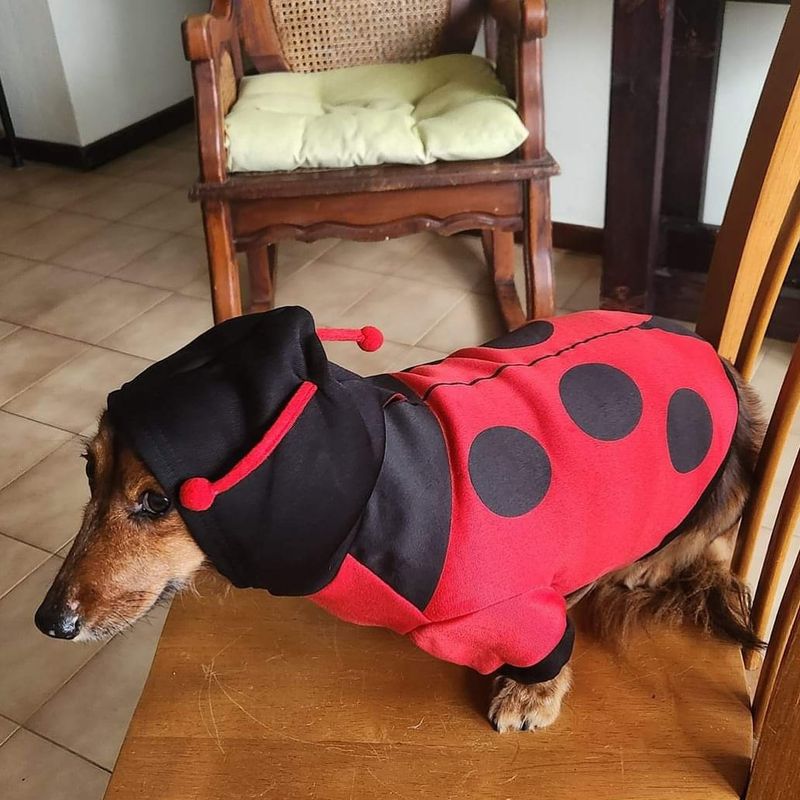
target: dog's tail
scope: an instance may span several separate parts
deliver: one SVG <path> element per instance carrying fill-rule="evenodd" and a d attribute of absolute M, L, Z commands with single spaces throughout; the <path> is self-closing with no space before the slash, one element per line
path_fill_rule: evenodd
<path fill-rule="evenodd" d="M 592 620 L 597 631 L 605 639 L 618 637 L 624 640 L 634 626 L 655 623 L 674 625 L 688 622 L 717 637 L 737 643 L 746 648 L 761 649 L 766 646 L 753 631 L 750 619 L 750 593 L 748 587 L 721 562 L 704 554 L 656 586 L 643 585 L 630 588 L 618 582 L 599 582 L 591 593 Z"/>

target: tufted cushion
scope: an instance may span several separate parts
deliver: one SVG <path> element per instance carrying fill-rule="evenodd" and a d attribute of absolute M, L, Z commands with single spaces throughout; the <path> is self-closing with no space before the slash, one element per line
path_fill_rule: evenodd
<path fill-rule="evenodd" d="M 242 78 L 238 99 L 225 120 L 229 170 L 233 172 L 288 170 L 299 168 L 336 168 L 387 163 L 424 164 L 439 160 L 464 160 L 503 157 L 518 147 L 529 135 L 488 62 L 477 56 L 459 54 L 436 57 L 411 64 L 384 64 L 352 67 L 317 73 L 273 73 Z"/>

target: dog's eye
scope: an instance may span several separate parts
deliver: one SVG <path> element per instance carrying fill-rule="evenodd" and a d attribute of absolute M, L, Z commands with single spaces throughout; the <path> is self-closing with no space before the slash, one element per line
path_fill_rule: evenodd
<path fill-rule="evenodd" d="M 141 496 L 139 502 L 142 512 L 152 516 L 158 516 L 166 512 L 170 506 L 170 502 L 169 498 L 154 491 L 145 491 Z"/>

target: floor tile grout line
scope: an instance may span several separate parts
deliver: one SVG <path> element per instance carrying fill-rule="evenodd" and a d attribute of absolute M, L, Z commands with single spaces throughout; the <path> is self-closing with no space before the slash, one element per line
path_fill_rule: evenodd
<path fill-rule="evenodd" d="M 5 483 L 0 485 L 0 492 L 1 492 L 39 464 L 61 447 L 67 444 L 70 440 L 66 440 L 57 445 L 52 449 L 18 475 Z M 50 428 L 69 434 L 73 437 L 81 437 L 81 435 L 38 420 L 34 420 L 17 413 L 0 408 L 0 412 L 43 425 Z"/>
<path fill-rule="evenodd" d="M 94 640 L 91 644 L 98 644 L 97 649 L 84 661 L 71 672 L 54 688 L 48 693 L 43 701 L 34 708 L 31 712 L 24 716 L 24 722 L 11 721 L 28 730 L 32 733 L 36 733 L 27 727 L 35 715 L 63 689 L 98 655 L 102 652 L 115 637 L 111 637 L 103 640 Z M 66 646 L 75 647 L 81 647 L 80 641 L 73 643 L 67 643 Z"/>
<path fill-rule="evenodd" d="M 80 437 L 82 434 L 6 408 L 12 402 L 53 375 L 71 364 L 94 347 L 108 352 L 142 359 L 152 363 L 152 359 L 140 356 L 99 344 L 95 344 L 30 326 L 19 326 L 23 330 L 31 330 L 38 333 L 42 333 L 68 340 L 85 346 L 85 348 L 34 381 L 20 391 L 0 403 L 0 411 L 54 428 L 71 434 Z M 118 328 L 110 334 L 105 339 L 122 329 Z M 132 322 L 138 318 L 141 314 L 129 321 Z M 157 305 L 169 298 L 163 298 Z M 151 306 L 148 311 L 156 306 Z"/>
<path fill-rule="evenodd" d="M 124 180 L 112 176 L 100 175 L 96 173 L 87 172 L 89 173 L 78 173 L 84 175 L 93 175 L 111 180 L 119 186 L 107 186 L 80 196 L 67 200 L 67 204 L 56 207 L 42 204 L 29 199 L 20 199 L 12 200 L 9 202 L 32 206 L 37 208 L 50 210 L 54 213 L 61 212 L 65 212 L 72 213 L 67 205 L 71 202 L 77 203 L 85 199 L 89 199 L 99 194 L 112 188 L 124 188 Z M 61 175 L 51 181 L 47 181 L 24 192 L 23 195 L 40 190 L 49 184 L 58 180 L 63 180 L 68 181 L 74 177 L 70 175 Z"/>
<path fill-rule="evenodd" d="M 397 277 L 408 281 L 424 283 L 429 286 L 435 286 L 482 294 L 481 292 L 476 292 L 476 288 L 481 282 L 480 277 L 467 289 L 459 285 L 431 281 L 419 276 L 410 278 L 402 273 L 403 266 L 420 257 L 423 252 L 431 246 L 433 242 L 438 242 L 442 237 L 430 231 L 421 231 L 421 235 L 427 233 L 437 237 L 422 245 L 408 256 L 398 260 L 398 266 L 396 271 L 384 272 L 368 269 L 357 265 L 343 264 L 331 261 L 329 263 L 339 266 L 357 270 L 375 275 L 376 274 L 386 277 Z M 473 256 L 482 262 L 487 276 L 491 281 L 491 267 L 481 258 L 468 250 L 468 255 Z M 317 258 L 324 258 L 325 254 L 337 246 L 332 247 Z"/>
<path fill-rule="evenodd" d="M 111 219 L 78 211 L 71 211 L 68 209 L 49 209 L 51 213 L 36 221 L 16 229 L 8 234 L 10 236 L 15 236 L 20 233 L 24 233 L 26 230 L 58 213 L 67 213 L 106 223 L 106 225 L 84 238 L 93 236 L 113 224 L 122 224 L 139 228 L 144 230 L 155 231 L 176 236 L 185 236 L 196 239 L 201 237 L 191 236 L 186 232 L 195 227 L 196 221 L 180 230 L 172 230 L 145 225 L 134 222 L 128 222 L 126 218 L 145 209 L 162 198 L 158 198 L 152 202 L 141 207 L 118 219 Z M 0 245 L 0 254 L 21 258 L 42 263 L 49 263 L 56 266 L 63 266 L 59 264 L 55 264 L 48 258 L 38 258 L 20 255 L 3 250 Z M 67 250 L 71 249 L 81 243 L 80 241 L 68 246 Z M 28 203 L 16 202 L 20 205 L 32 205 Z M 31 206 L 38 209 L 42 209 L 45 207 L 39 206 Z M 192 204 L 189 200 L 187 195 L 187 204 Z M 76 269 L 71 267 L 63 267 L 69 269 Z M 151 251 L 147 250 L 142 255 Z M 173 188 L 173 192 L 179 190 Z"/>
<path fill-rule="evenodd" d="M 420 277 L 411 278 L 407 277 L 400 272 L 386 273 L 368 269 L 358 266 L 350 266 L 328 261 L 325 262 L 331 265 L 356 270 L 360 272 L 372 275 L 378 275 L 387 278 L 399 278 L 411 282 L 424 284 L 426 286 L 432 286 L 440 288 L 452 289 L 469 292 L 483 294 L 475 291 L 480 282 L 479 278 L 468 288 L 447 283 L 430 281 Z M 320 259 L 324 260 L 324 254 L 314 260 Z M 407 263 L 406 261 L 401 263 Z"/>
<path fill-rule="evenodd" d="M 447 312 L 443 315 L 414 342 L 407 346 L 416 347 L 424 336 L 449 313 L 469 294 L 473 293 L 462 289 L 456 289 L 456 291 L 462 291 L 463 295 L 449 308 Z M 374 291 L 379 290 L 379 283 L 368 289 L 365 293 L 337 314 L 337 317 L 342 317 L 349 311 L 359 302 L 363 300 Z M 411 283 L 416 283 L 413 280 L 406 278 L 400 278 Z M 400 277 L 396 275 L 386 275 L 385 278 Z M 439 288 L 444 288 L 453 289 L 456 287 L 444 287 L 440 286 Z M 355 267 L 342 267 L 349 269 L 358 269 Z M 366 270 L 357 270 L 363 272 L 369 272 Z M 335 266 L 343 266 L 338 264 Z"/>
<path fill-rule="evenodd" d="M 291 278 L 322 258 L 328 252 L 334 248 L 337 245 L 335 244 L 318 254 L 312 257 L 297 268 L 289 275 L 285 276 L 284 281 Z M 280 253 L 278 248 L 278 257 L 277 268 L 278 272 L 276 280 L 280 280 Z M 289 241 L 300 241 L 298 240 L 286 240 Z M 280 242 L 277 243 L 279 247 Z"/>
<path fill-rule="evenodd" d="M 179 293 L 174 291 L 162 290 L 163 291 L 168 291 L 167 296 L 159 300 L 138 314 L 110 333 L 105 336 L 95 345 L 104 349 L 123 354 L 139 358 L 144 358 L 152 363 L 154 359 L 134 353 L 102 344 L 129 325 L 134 323 L 146 314 L 154 310 L 165 303 Z"/>
<path fill-rule="evenodd" d="M 65 265 L 54 261 L 53 257 L 47 258 L 34 258 L 27 256 L 18 256 L 12 253 L 6 253 L 0 249 L 0 255 L 7 255 L 11 257 L 19 258 L 39 264 L 44 264 L 77 273 L 92 275 L 101 279 L 113 278 L 123 282 L 163 289 L 164 288 L 116 276 L 117 274 L 139 259 L 151 253 L 175 238 L 180 237 L 195 240 L 199 237 L 190 236 L 182 232 L 176 232 L 136 225 L 131 227 L 137 227 L 143 230 L 165 234 L 166 238 L 138 254 L 111 273 L 102 273 L 73 266 Z M 25 269 L 14 275 L 5 283 L 9 283 L 25 273 Z M 81 244 L 85 238 L 69 247 L 65 252 Z M 166 291 L 180 291 L 167 289 Z M 90 234 L 88 238 L 95 234 Z"/>
<path fill-rule="evenodd" d="M 89 758 L 74 750 L 43 734 L 29 728 L 24 724 L 18 726 L 18 730 L 23 730 L 30 734 L 35 736 L 68 753 L 84 761 L 101 770 L 111 776 L 112 771 Z"/>
<path fill-rule="evenodd" d="M 8 322 L 4 320 L 1 321 L 7 324 L 13 326 L 10 330 L 3 334 L 0 334 L 0 342 L 20 330 L 22 326 L 17 323 Z"/>
<path fill-rule="evenodd" d="M 81 212 L 68 212 L 109 223 L 95 233 L 99 233 L 112 224 L 123 224 L 130 227 L 136 227 L 144 230 L 166 234 L 167 238 L 138 254 L 112 272 L 102 273 L 59 263 L 53 257 L 45 258 L 32 258 L 28 256 L 17 256 L 12 253 L 5 253 L 10 256 L 21 258 L 38 263 L 42 263 L 79 273 L 94 275 L 101 280 L 110 278 L 131 284 L 180 293 L 183 288 L 195 280 L 189 281 L 183 286 L 175 289 L 168 289 L 128 278 L 119 277 L 119 273 L 128 267 L 137 260 L 144 257 L 163 245 L 167 244 L 170 240 L 179 236 L 195 240 L 204 238 L 190 235 L 188 231 L 192 230 L 196 222 L 179 231 L 167 230 L 125 221 L 125 217 L 115 220 L 110 220 Z M 396 277 L 413 282 L 419 282 L 431 286 L 474 292 L 481 281 L 479 277 L 467 290 L 463 286 L 427 280 L 423 277 L 409 278 L 402 274 L 402 266 L 418 256 L 430 244 L 426 244 L 413 254 L 399 262 L 398 271 L 384 273 L 354 265 L 347 265 L 332 261 L 328 262 L 332 265 L 356 270 L 363 273 L 388 277 Z M 309 260 L 291 274 L 287 279 L 304 270 L 312 264 L 320 260 L 325 260 L 325 254 L 334 248 L 335 244 Z M 85 239 L 70 246 L 67 251 L 79 246 Z M 570 299 L 583 284 L 583 281 L 570 296 Z M 25 272 L 9 278 L 9 282 Z M 90 234 L 87 238 L 90 238 L 96 234 Z M 280 255 L 278 263 L 280 266 Z"/>
<path fill-rule="evenodd" d="M 67 541 L 60 545 L 57 550 L 51 551 L 38 545 L 32 543 L 20 538 L 13 534 L 8 533 L 3 529 L 0 534 L 16 542 L 23 544 L 41 551 L 49 556 L 55 556 L 59 558 L 64 558 L 57 553 L 60 550 L 76 538 L 73 536 Z M 20 476 L 14 482 L 25 476 L 30 470 L 28 470 Z M 9 488 L 12 484 L 7 484 L 4 488 Z"/>
<path fill-rule="evenodd" d="M 0 601 L 1 601 L 8 596 L 35 572 L 49 560 L 54 557 L 59 558 L 63 563 L 63 559 L 55 554 L 44 551 L 47 555 L 47 558 L 40 562 L 11 586 L 1 592 L 0 593 Z M 15 537 L 7 537 L 11 539 Z M 16 541 L 20 540 L 14 539 Z"/>
<path fill-rule="evenodd" d="M 81 433 L 61 427 L 45 421 L 33 418 L 19 412 L 10 410 L 4 407 L 0 407 L 0 411 L 15 417 L 40 424 L 61 432 L 69 434 L 72 437 L 80 437 Z M 59 444 L 55 449 L 67 443 L 66 441 Z M 6 484 L 0 487 L 0 488 L 0 489 L 5 488 Z"/>
<path fill-rule="evenodd" d="M 413 346 L 420 346 L 419 344 L 428 334 L 463 302 L 471 295 L 476 293 L 467 290 L 447 311 L 443 314 L 415 341 Z"/>
<path fill-rule="evenodd" d="M 364 299 L 368 295 L 377 287 L 373 286 L 367 288 L 364 293 L 357 298 L 354 302 L 348 305 L 342 310 L 337 314 L 331 316 L 340 317 L 347 313 L 354 305 Z"/>
<path fill-rule="evenodd" d="M 98 343 L 97 344 L 78 339 L 62 334 L 56 334 L 46 330 L 28 325 L 22 325 L 20 328 L 32 330 L 39 333 L 43 333 L 58 337 L 80 344 L 84 345 L 88 348 L 96 348 L 104 350 L 104 351 L 137 358 L 153 363 L 154 360 L 146 357 L 138 356 L 119 350 L 109 347 L 109 346 Z M 65 367 L 75 359 L 70 358 L 68 362 L 64 362 L 47 375 L 31 384 L 28 388 L 32 388 L 43 380 L 61 369 L 61 368 Z M 0 405 L 0 410 L 6 410 L 5 405 L 12 400 L 9 400 Z M 169 297 L 165 297 L 155 305 L 157 305 L 169 299 Z M 81 355 L 85 354 L 86 350 L 74 356 L 77 358 Z M 170 297 L 177 292 L 170 292 L 169 295 Z M 149 310 L 151 310 L 156 306 L 152 306 Z M 58 426 L 50 425 L 53 427 L 60 427 Z M 23 416 L 25 415 L 17 414 L 19 416 Z M 19 397 L 19 394 L 14 396 Z M 13 411 L 8 413 L 14 413 Z M 47 422 L 42 424 L 48 424 Z"/>
<path fill-rule="evenodd" d="M 79 267 L 70 266 L 59 263 L 53 260 L 44 262 L 65 269 L 69 269 L 73 271 L 99 275 L 103 278 L 111 278 L 137 260 L 151 253 L 156 249 L 170 241 L 173 238 L 183 234 L 172 234 L 168 232 L 142 226 L 133 226 L 129 225 L 129 227 L 136 227 L 142 230 L 163 233 L 167 234 L 166 238 L 143 251 L 121 265 L 115 270 L 109 273 L 100 273 L 90 270 L 84 270 Z M 137 283 L 123 278 L 115 278 L 119 280 L 132 283 Z M 80 242 L 67 249 L 66 253 L 83 242 Z M 148 285 L 146 284 L 137 284 L 140 285 Z"/>
<path fill-rule="evenodd" d="M 12 720 L 2 715 L 0 715 L 1 718 L 7 720 L 11 724 L 12 728 L 11 732 L 8 735 L 0 744 L 0 748 L 9 742 L 12 737 L 22 728 L 19 724 Z"/>
<path fill-rule="evenodd" d="M 138 320 L 143 316 L 161 305 L 174 296 L 177 293 L 167 290 L 159 290 L 167 292 L 166 296 L 158 300 L 136 314 L 121 325 L 106 335 L 97 343 L 89 343 L 95 346 L 101 346 L 105 349 L 141 358 L 146 358 L 135 354 L 101 345 L 104 342 L 119 332 L 124 328 Z M 151 361 L 153 359 L 146 359 Z"/>
<path fill-rule="evenodd" d="M 38 205 L 29 201 L 16 201 L 21 204 L 28 205 L 38 208 L 45 208 L 57 213 L 70 213 L 110 222 L 119 222 L 126 217 L 139 211 L 173 191 L 177 191 L 181 187 L 174 187 L 164 183 L 153 181 L 138 181 L 138 183 L 147 183 L 167 189 L 163 194 L 151 201 L 147 201 L 144 205 L 127 212 L 120 218 L 111 218 L 89 213 L 84 211 L 74 210 L 68 206 L 63 206 L 56 209 L 46 206 Z M 115 176 L 101 175 L 101 177 L 112 178 L 123 186 L 117 187 L 106 187 L 75 199 L 76 205 L 85 200 L 90 200 L 98 195 L 116 188 L 124 188 L 125 181 L 136 180 L 134 176 L 123 177 L 119 178 Z"/>
<path fill-rule="evenodd" d="M 14 541 L 28 546 L 40 551 L 48 556 L 57 555 L 57 551 L 50 551 L 40 546 L 23 540 L 12 534 L 6 533 L 6 530 L 0 530 L 0 536 L 5 537 Z M 64 546 L 63 543 L 59 549 Z"/>
<path fill-rule="evenodd" d="M 0 410 L 6 410 L 5 407 L 7 405 L 30 389 L 36 386 L 41 382 L 72 362 L 85 353 L 88 348 L 92 346 L 91 343 L 67 337 L 37 328 L 21 324 L 16 332 L 23 330 L 29 330 L 63 339 L 78 344 L 84 345 L 85 347 L 30 383 L 23 389 L 0 402 Z"/>

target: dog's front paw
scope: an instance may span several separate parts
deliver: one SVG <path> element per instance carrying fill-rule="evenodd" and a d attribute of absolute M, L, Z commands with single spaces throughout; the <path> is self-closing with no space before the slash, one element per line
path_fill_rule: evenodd
<path fill-rule="evenodd" d="M 557 677 L 550 681 L 538 684 L 521 684 L 509 678 L 501 677 L 496 679 L 494 688 L 495 692 L 489 708 L 488 718 L 497 732 L 501 732 L 534 730 L 547 727 L 555 722 L 559 715 L 563 698 L 570 686 L 570 670 L 566 666 Z"/>

